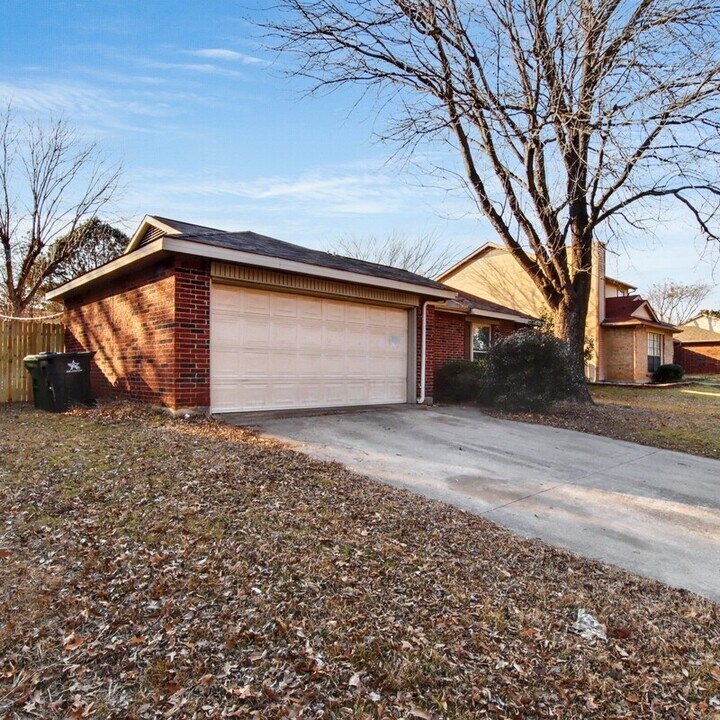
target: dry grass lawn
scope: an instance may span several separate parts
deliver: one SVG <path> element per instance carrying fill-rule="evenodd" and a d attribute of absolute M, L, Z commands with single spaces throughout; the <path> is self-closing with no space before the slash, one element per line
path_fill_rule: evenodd
<path fill-rule="evenodd" d="M 561 405 L 549 412 L 535 414 L 498 412 L 493 410 L 491 414 L 507 418 L 556 426 L 678 451 L 720 459 L 720 382 L 668 388 L 641 388 L 602 386 L 592 386 L 591 393 L 596 406 L 586 407 L 570 404 Z"/>
<path fill-rule="evenodd" d="M 0 718 L 401 718 L 412 719 L 537 718 L 710 718 L 720 716 L 720 627 L 717 604 L 526 539 L 459 510 L 368 481 L 335 464 L 317 462 L 241 430 L 204 419 L 172 421 L 147 410 L 119 405 L 65 415 L 44 414 L 18 405 L 0 410 Z M 578 608 L 586 608 L 607 626 L 608 640 L 585 641 L 570 631 Z M 612 391 L 603 396 L 623 409 L 623 393 Z"/>

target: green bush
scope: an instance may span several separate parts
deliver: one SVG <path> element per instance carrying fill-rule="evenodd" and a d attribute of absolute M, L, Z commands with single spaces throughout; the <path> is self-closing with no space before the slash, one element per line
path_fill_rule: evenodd
<path fill-rule="evenodd" d="M 685 374 L 682 366 L 678 364 L 663 364 L 665 365 L 660 365 L 653 375 L 653 380 L 659 383 L 676 382 L 681 380 Z"/>
<path fill-rule="evenodd" d="M 500 340 L 490 349 L 483 385 L 482 398 L 484 402 L 508 409 L 525 410 L 540 410 L 556 402 L 575 395 L 584 379 L 574 377 L 571 366 L 569 345 L 548 332 L 534 328 L 524 328 Z"/>
<path fill-rule="evenodd" d="M 482 390 L 482 383 L 485 372 L 485 363 L 467 360 L 450 361 L 437 371 L 435 378 L 435 384 L 434 399 L 443 402 L 477 402 L 480 398 Z"/>

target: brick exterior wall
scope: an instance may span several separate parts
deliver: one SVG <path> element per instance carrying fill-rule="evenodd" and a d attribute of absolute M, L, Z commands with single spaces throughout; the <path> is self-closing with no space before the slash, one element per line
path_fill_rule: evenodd
<path fill-rule="evenodd" d="M 210 407 L 210 283 L 209 266 L 207 262 L 202 260 L 187 261 L 175 269 L 175 366 L 176 370 L 175 401 L 174 408 Z"/>
<path fill-rule="evenodd" d="M 648 332 L 658 332 L 663 335 L 661 364 L 672 364 L 674 356 L 672 338 L 672 334 L 650 328 L 642 327 L 611 328 L 606 326 L 603 330 L 604 363 L 605 373 L 604 380 L 644 383 L 652 381 L 652 377 L 648 370 Z"/>
<path fill-rule="evenodd" d="M 685 373 L 692 374 L 720 374 L 720 343 L 707 343 L 705 344 L 694 344 L 690 345 L 678 344 L 675 345 L 675 361 L 683 367 Z"/>
<path fill-rule="evenodd" d="M 205 407 L 209 405 L 209 306 L 210 276 L 207 262 L 178 258 L 109 282 L 101 288 L 84 295 L 66 299 L 66 349 L 95 351 L 91 374 L 92 390 L 97 397 L 119 394 L 175 409 L 186 407 Z"/>
<path fill-rule="evenodd" d="M 470 359 L 470 331 L 472 323 L 490 325 L 492 343 L 524 326 L 510 321 L 441 311 L 432 305 L 428 305 L 427 311 L 426 387 L 425 391 L 426 399 L 433 398 L 436 373 L 447 362 L 465 359 Z M 422 338 L 422 309 L 418 313 L 418 324 L 417 337 L 418 341 L 417 358 L 418 398 L 420 393 Z"/>

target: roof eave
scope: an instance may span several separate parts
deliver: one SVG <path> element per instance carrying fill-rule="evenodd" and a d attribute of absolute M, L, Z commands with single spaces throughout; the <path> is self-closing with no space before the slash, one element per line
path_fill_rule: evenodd
<path fill-rule="evenodd" d="M 436 288 L 424 285 L 368 275 L 270 256 L 261 255 L 233 249 L 201 244 L 177 238 L 165 237 L 161 241 L 165 250 L 174 253 L 203 257 L 208 259 L 271 269 L 305 275 L 341 280 L 358 284 L 388 288 L 441 299 L 453 299 L 457 292 L 449 288 Z"/>
<path fill-rule="evenodd" d="M 470 311 L 470 315 L 477 316 L 487 317 L 495 319 L 507 320 L 523 324 L 531 324 L 536 322 L 534 319 L 496 311 L 484 310 L 478 308 L 474 308 Z"/>
<path fill-rule="evenodd" d="M 108 278 L 135 265 L 157 253 L 171 253 L 202 257 L 213 260 L 228 262 L 350 282 L 357 284 L 388 288 L 439 299 L 453 299 L 457 292 L 449 288 L 436 288 L 419 284 L 395 280 L 284 259 L 198 243 L 173 237 L 165 236 L 118 258 L 112 262 L 71 281 L 48 293 L 47 298 L 53 300 L 59 300 L 103 279 Z"/>
<path fill-rule="evenodd" d="M 49 300 L 60 300 L 77 291 L 102 279 L 109 279 L 114 276 L 133 266 L 140 266 L 149 262 L 154 256 L 163 252 L 162 239 L 158 239 L 151 243 L 128 254 L 124 254 L 112 261 L 98 268 L 69 281 L 47 293 L 45 297 Z"/>
<path fill-rule="evenodd" d="M 628 289 L 629 290 L 636 290 L 637 286 L 628 283 L 624 281 L 613 278 L 606 275 L 605 277 L 605 281 Z"/>
<path fill-rule="evenodd" d="M 646 326 L 669 331 L 674 334 L 681 332 L 677 327 L 651 321 L 640 318 L 633 318 L 628 320 L 610 321 L 606 320 L 601 323 L 601 326 L 606 327 L 627 327 Z"/>
<path fill-rule="evenodd" d="M 178 230 L 161 221 L 157 217 L 150 215 L 145 215 L 140 225 L 130 240 L 123 254 L 126 255 L 136 250 L 149 228 L 153 227 L 161 230 L 165 233 L 171 235 L 178 235 Z"/>

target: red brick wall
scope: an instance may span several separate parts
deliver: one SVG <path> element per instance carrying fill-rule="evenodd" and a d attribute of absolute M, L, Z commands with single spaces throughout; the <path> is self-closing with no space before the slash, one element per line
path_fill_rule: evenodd
<path fill-rule="evenodd" d="M 176 391 L 174 407 L 208 407 L 210 403 L 210 365 L 209 342 L 210 320 L 210 276 L 207 262 L 202 260 L 187 261 L 175 270 L 176 330 L 175 337 Z"/>
<path fill-rule="evenodd" d="M 108 283 L 101 289 L 80 297 L 68 298 L 66 302 L 66 347 L 70 350 L 95 350 L 91 380 L 94 394 L 99 397 L 119 393 L 151 403 L 177 408 L 209 405 L 209 273 L 206 261 L 177 260 L 137 272 Z"/>
<path fill-rule="evenodd" d="M 437 370 L 450 360 L 459 360 L 467 357 L 467 333 L 465 316 L 460 314 L 443 312 L 439 311 L 430 304 L 427 309 L 426 383 L 425 394 L 428 398 L 433 398 L 435 374 Z M 418 338 L 419 342 L 418 357 L 420 363 L 421 351 L 422 313 L 419 313 L 419 321 Z M 418 363 L 418 378 L 420 378 L 420 368 Z"/>
<path fill-rule="evenodd" d="M 675 347 L 674 362 L 680 364 L 686 373 L 691 374 L 720 374 L 720 344 L 684 345 L 675 343 Z"/>
<path fill-rule="evenodd" d="M 440 311 L 432 305 L 428 305 L 427 310 L 426 386 L 425 391 L 426 398 L 433 398 L 435 374 L 446 362 L 470 358 L 470 324 L 474 323 L 491 325 L 492 342 L 517 330 L 524 325 L 505 320 L 500 320 Z M 422 325 L 422 309 L 418 313 L 418 347 L 417 356 L 418 398 L 420 394 Z"/>

